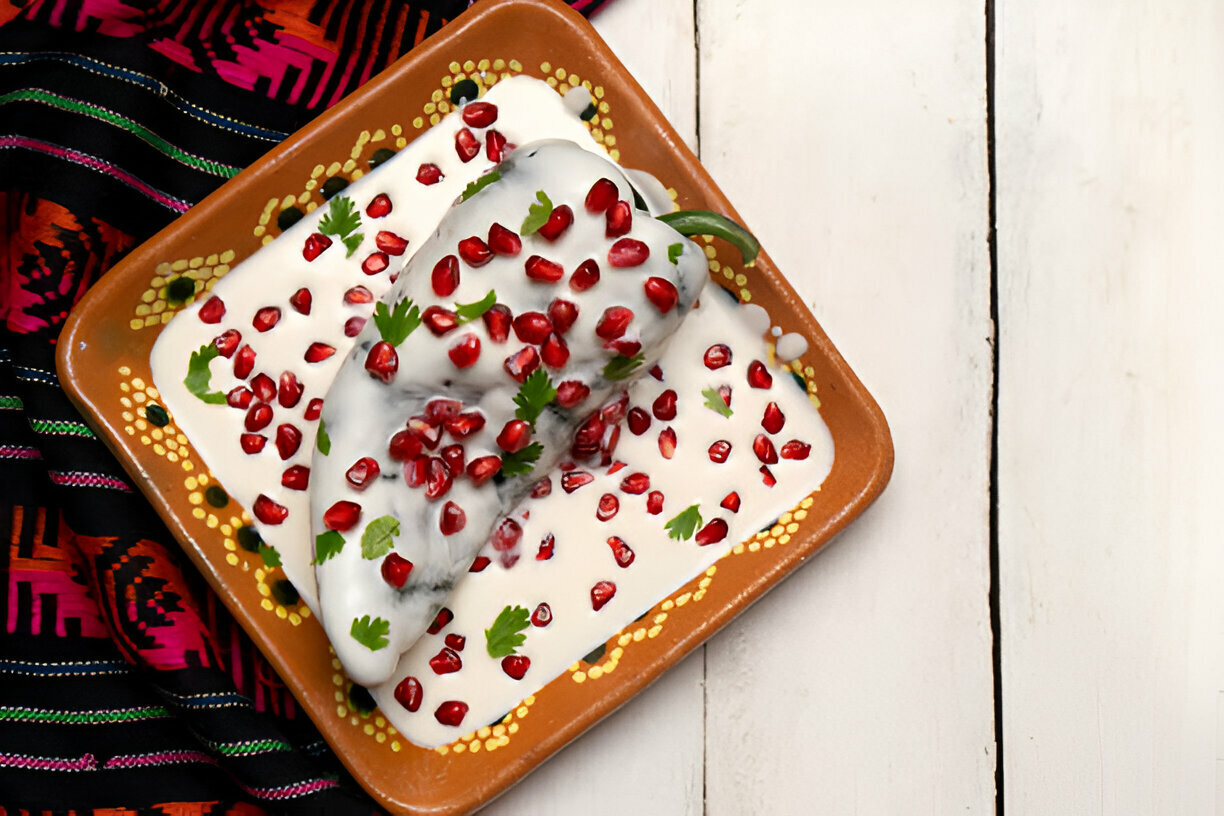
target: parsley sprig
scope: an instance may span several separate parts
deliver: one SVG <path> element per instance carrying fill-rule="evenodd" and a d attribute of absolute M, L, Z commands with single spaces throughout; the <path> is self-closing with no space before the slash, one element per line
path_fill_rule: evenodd
<path fill-rule="evenodd" d="M 530 624 L 528 610 L 520 606 L 507 606 L 498 615 L 491 627 L 485 631 L 487 653 L 493 658 L 507 657 L 525 642 L 526 635 L 522 633 Z"/>
<path fill-rule="evenodd" d="M 393 548 L 394 544 L 393 537 L 400 534 L 400 521 L 393 516 L 385 515 L 375 519 L 368 524 L 361 537 L 362 555 L 365 559 L 378 559 L 388 554 Z"/>
<path fill-rule="evenodd" d="M 479 318 L 495 305 L 497 297 L 495 290 L 491 289 L 482 300 L 466 304 L 455 303 L 455 313 L 458 325 L 469 322 Z"/>
<path fill-rule="evenodd" d="M 619 354 L 611 359 L 605 366 L 603 370 L 603 375 L 607 380 L 618 381 L 628 378 L 644 362 L 644 355 L 640 352 L 632 357 Z"/>
<path fill-rule="evenodd" d="M 668 260 L 675 266 L 683 252 L 683 244 L 678 242 L 668 246 Z"/>
<path fill-rule="evenodd" d="M 183 382 L 188 391 L 205 403 L 212 404 L 223 404 L 227 401 L 225 394 L 219 391 L 210 391 L 210 379 L 211 375 L 209 363 L 219 355 L 219 350 L 214 343 L 207 343 L 191 353 L 188 365 L 188 373 Z"/>
<path fill-rule="evenodd" d="M 701 392 L 706 399 L 704 405 L 709 409 L 725 417 L 731 417 L 733 413 L 732 409 L 728 406 L 719 393 L 715 388 L 710 387 Z"/>
<path fill-rule="evenodd" d="M 420 310 L 411 299 L 403 299 L 396 303 L 393 309 L 389 309 L 385 303 L 380 301 L 375 308 L 373 319 L 382 339 L 394 346 L 399 346 L 421 323 Z"/>
<path fill-rule="evenodd" d="M 359 246 L 363 238 L 363 234 L 355 231 L 361 227 L 361 217 L 351 198 L 344 196 L 335 196 L 329 202 L 329 207 L 328 211 L 319 222 L 319 232 L 325 235 L 335 236 L 341 239 L 347 249 L 346 258 L 351 256 Z"/>
<path fill-rule="evenodd" d="M 516 453 L 504 453 L 500 456 L 502 461 L 500 472 L 503 477 L 510 477 L 524 475 L 533 471 L 535 462 L 540 458 L 544 448 L 539 442 L 534 442 Z"/>
<path fill-rule="evenodd" d="M 498 170 L 494 169 L 470 183 L 465 188 L 461 196 L 461 201 L 465 201 L 481 190 L 500 179 L 500 174 Z"/>
<path fill-rule="evenodd" d="M 522 224 L 520 231 L 521 236 L 533 234 L 546 224 L 553 210 L 553 205 L 550 199 L 542 189 L 536 192 L 536 198 L 538 202 L 530 205 L 528 214 Z"/>
<path fill-rule="evenodd" d="M 693 504 L 682 511 L 666 523 L 665 527 L 670 538 L 678 540 L 686 540 L 692 538 L 695 532 L 702 522 L 698 504 Z"/>
<path fill-rule="evenodd" d="M 548 375 L 543 368 L 537 368 L 524 381 L 521 385 L 518 393 L 514 398 L 514 402 L 518 407 L 515 412 L 516 417 L 528 423 L 534 428 L 536 421 L 546 406 L 554 400 L 557 395 L 557 391 Z"/>
<path fill-rule="evenodd" d="M 361 618 L 354 618 L 350 630 L 350 635 L 360 643 L 372 651 L 378 651 L 388 645 L 389 622 L 379 617 L 371 619 L 371 615 L 366 615 Z"/>
<path fill-rule="evenodd" d="M 316 536 L 315 545 L 315 555 L 311 563 L 320 564 L 339 554 L 345 542 L 342 534 L 334 530 L 329 530 Z"/>

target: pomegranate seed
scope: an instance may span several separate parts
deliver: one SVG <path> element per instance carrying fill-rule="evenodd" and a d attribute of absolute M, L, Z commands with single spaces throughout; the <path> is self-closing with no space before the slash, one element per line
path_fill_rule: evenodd
<path fill-rule="evenodd" d="M 607 426 L 598 414 L 594 414 L 584 421 L 575 433 L 571 447 L 571 451 L 576 457 L 585 458 L 599 450 Z"/>
<path fill-rule="evenodd" d="M 444 639 L 445 644 L 457 652 L 462 651 L 466 643 L 466 639 L 465 636 L 455 633 L 448 633 Z"/>
<path fill-rule="evenodd" d="M 650 485 L 650 480 L 647 474 L 639 472 L 635 472 L 625 477 L 620 484 L 620 489 L 624 492 L 633 495 L 638 495 L 648 492 Z"/>
<path fill-rule="evenodd" d="M 313 261 L 325 250 L 332 245 L 331 239 L 320 233 L 317 232 L 310 235 L 305 241 L 302 253 L 304 258 L 308 261 Z"/>
<path fill-rule="evenodd" d="M 423 185 L 430 186 L 440 182 L 444 177 L 440 169 L 437 165 L 430 163 L 422 163 L 419 167 L 416 176 L 416 180 Z"/>
<path fill-rule="evenodd" d="M 469 572 L 474 573 L 482 572 L 492 562 L 487 556 L 477 556 L 473 561 L 471 566 L 469 568 Z"/>
<path fill-rule="evenodd" d="M 378 193 L 370 202 L 367 206 L 365 211 L 368 216 L 372 218 L 379 218 L 384 217 L 392 211 L 392 202 L 388 195 L 384 193 Z"/>
<path fill-rule="evenodd" d="M 542 343 L 553 330 L 551 322 L 547 316 L 540 312 L 528 311 L 520 314 L 512 320 L 512 324 L 516 337 L 523 342 L 535 345 Z"/>
<path fill-rule="evenodd" d="M 767 389 L 771 387 L 773 378 L 761 361 L 757 360 L 753 360 L 749 365 L 747 377 L 749 383 L 751 387 L 761 389 Z"/>
<path fill-rule="evenodd" d="M 275 397 L 277 393 L 277 387 L 274 381 L 266 374 L 260 373 L 253 378 L 250 385 L 251 389 L 258 400 L 265 402 L 271 402 Z"/>
<path fill-rule="evenodd" d="M 547 315 L 552 324 L 553 330 L 560 334 L 566 334 L 578 317 L 578 308 L 574 303 L 560 298 L 556 298 L 550 302 L 547 311 Z"/>
<path fill-rule="evenodd" d="M 240 444 L 245 453 L 250 454 L 255 454 L 261 452 L 266 443 L 267 439 L 264 435 L 245 433 L 240 435 Z"/>
<path fill-rule="evenodd" d="M 671 459 L 674 455 L 677 444 L 677 436 L 675 431 L 670 426 L 663 429 L 659 434 L 658 445 L 661 455 L 666 459 Z"/>
<path fill-rule="evenodd" d="M 462 162 L 466 163 L 472 160 L 480 152 L 480 142 L 468 128 L 463 128 L 456 134 L 454 144 L 456 152 Z"/>
<path fill-rule="evenodd" d="M 454 619 L 454 613 L 446 607 L 441 607 L 434 620 L 428 628 L 427 633 L 432 635 L 437 633 Z"/>
<path fill-rule="evenodd" d="M 456 314 L 448 309 L 434 305 L 427 308 L 421 315 L 422 323 L 436 336 L 442 336 L 458 326 Z"/>
<path fill-rule="evenodd" d="M 598 611 L 610 601 L 615 594 L 616 590 L 616 586 L 613 582 L 607 581 L 599 581 L 591 589 L 590 594 L 593 610 Z"/>
<path fill-rule="evenodd" d="M 436 263 L 431 274 L 431 285 L 435 294 L 440 297 L 448 297 L 456 290 L 460 282 L 460 271 L 458 259 L 455 255 L 446 255 Z"/>
<path fill-rule="evenodd" d="M 441 426 L 427 416 L 417 415 L 409 418 L 406 424 L 407 430 L 419 440 L 425 448 L 432 451 L 436 449 L 441 439 Z"/>
<path fill-rule="evenodd" d="M 379 231 L 375 237 L 375 243 L 377 248 L 388 255 L 395 256 L 400 256 L 407 250 L 408 240 L 391 231 Z"/>
<path fill-rule="evenodd" d="M 495 255 L 511 257 L 517 256 L 521 250 L 522 244 L 520 236 L 499 223 L 494 222 L 489 230 L 487 245 Z"/>
<path fill-rule="evenodd" d="M 622 538 L 616 536 L 612 536 L 607 539 L 607 543 L 610 548 L 619 567 L 626 568 L 632 564 L 635 558 L 635 554 L 629 546 Z"/>
<path fill-rule="evenodd" d="M 362 285 L 357 285 L 347 290 L 344 295 L 344 302 L 351 305 L 367 304 L 374 302 L 374 297 L 371 291 Z"/>
<path fill-rule="evenodd" d="M 202 305 L 198 312 L 199 319 L 206 324 L 215 324 L 219 322 L 225 314 L 226 310 L 224 303 L 219 297 L 213 295 Z"/>
<path fill-rule="evenodd" d="M 530 442 L 531 434 L 531 426 L 526 422 L 518 418 L 510 420 L 506 423 L 496 439 L 497 443 L 501 448 L 509 453 L 516 453 L 527 447 Z"/>
<path fill-rule="evenodd" d="M 414 567 L 414 563 L 393 552 L 386 556 L 380 567 L 380 571 L 383 578 L 388 584 L 397 589 L 402 589 Z"/>
<path fill-rule="evenodd" d="M 436 675 L 442 675 L 459 671 L 462 667 L 462 662 L 460 657 L 457 652 L 449 647 L 443 647 L 438 654 L 429 659 L 429 664 Z"/>
<path fill-rule="evenodd" d="M 426 498 L 431 501 L 441 497 L 449 491 L 453 483 L 453 474 L 443 459 L 436 457 L 430 457 L 428 461 L 425 488 Z"/>
<path fill-rule="evenodd" d="M 561 486 L 565 493 L 571 494 L 581 487 L 594 481 L 594 476 L 588 472 L 576 470 L 572 470 L 565 473 L 561 476 Z"/>
<path fill-rule="evenodd" d="M 785 416 L 780 409 L 776 402 L 771 402 L 766 406 L 761 423 L 762 427 L 770 434 L 776 434 L 782 429 L 785 423 Z"/>
<path fill-rule="evenodd" d="M 453 346 L 448 351 L 448 355 L 453 364 L 460 369 L 468 368 L 475 364 L 479 357 L 481 346 L 480 340 L 475 333 L 468 332 Z"/>
<path fill-rule="evenodd" d="M 632 310 L 623 306 L 614 306 L 606 308 L 595 327 L 595 334 L 603 340 L 611 341 L 622 337 L 634 316 Z"/>
<path fill-rule="evenodd" d="M 495 551 L 504 552 L 515 548 L 520 542 L 523 532 L 521 526 L 511 518 L 504 518 L 494 530 L 490 540 Z"/>
<path fill-rule="evenodd" d="M 477 412 L 466 412 L 444 420 L 442 427 L 456 439 L 464 439 L 483 428 L 486 422 L 485 417 Z"/>
<path fill-rule="evenodd" d="M 724 385 L 720 385 L 717 390 L 717 392 L 720 398 L 729 409 L 731 407 L 732 393 L 730 386 Z"/>
<path fill-rule="evenodd" d="M 278 402 L 282 407 L 291 408 L 297 405 L 303 393 L 303 387 L 295 375 L 291 371 L 286 371 L 281 374 L 277 393 Z"/>
<path fill-rule="evenodd" d="M 781 447 L 781 458 L 791 460 L 804 460 L 808 458 L 811 449 L 810 445 L 798 440 L 790 440 Z"/>
<path fill-rule="evenodd" d="M 635 435 L 641 435 L 650 428 L 651 420 L 650 415 L 643 409 L 635 406 L 628 412 L 628 425 L 631 432 Z"/>
<path fill-rule="evenodd" d="M 778 455 L 775 447 L 768 437 L 763 434 L 759 434 L 754 438 L 753 445 L 753 450 L 759 460 L 766 464 L 773 464 L 778 462 Z"/>
<path fill-rule="evenodd" d="M 256 330 L 262 333 L 271 329 L 279 322 L 281 315 L 280 309 L 276 307 L 265 307 L 258 310 L 253 319 L 252 324 Z"/>
<path fill-rule="evenodd" d="M 607 403 L 600 410 L 600 416 L 603 421 L 609 425 L 617 424 L 622 421 L 625 417 L 629 399 L 627 391 L 621 391 L 619 396 L 614 400 Z"/>
<path fill-rule="evenodd" d="M 510 677 L 516 680 L 521 680 L 530 667 L 530 659 L 524 655 L 517 654 L 513 654 L 503 658 L 501 662 L 502 670 Z"/>
<path fill-rule="evenodd" d="M 603 213 L 616 202 L 619 196 L 619 190 L 614 182 L 606 178 L 602 178 L 596 181 L 586 196 L 585 205 L 586 210 L 592 214 Z"/>
<path fill-rule="evenodd" d="M 546 338 L 540 349 L 540 357 L 546 366 L 556 369 L 565 365 L 571 355 L 565 340 L 556 332 L 552 332 Z"/>
<path fill-rule="evenodd" d="M 404 476 L 406 484 L 412 488 L 417 488 L 421 487 L 425 484 L 426 480 L 428 464 L 428 457 L 424 456 L 420 456 L 404 464 Z"/>
<path fill-rule="evenodd" d="M 293 456 L 299 448 L 302 440 L 301 431 L 294 426 L 286 423 L 278 426 L 275 439 L 275 443 L 281 459 L 286 460 Z"/>
<path fill-rule="evenodd" d="M 734 513 L 737 513 L 741 505 L 741 500 L 739 494 L 733 491 L 726 495 L 720 503 L 720 506 Z"/>
<path fill-rule="evenodd" d="M 732 352 L 728 345 L 722 344 L 713 344 L 707 348 L 703 356 L 703 361 L 706 367 L 711 370 L 716 370 L 730 364 L 732 357 Z"/>
<path fill-rule="evenodd" d="M 531 623 L 537 627 L 546 627 L 552 620 L 552 614 L 550 606 L 542 601 L 533 611 L 530 617 Z"/>
<path fill-rule="evenodd" d="M 642 264 L 648 259 L 650 252 L 649 247 L 644 243 L 635 239 L 627 238 L 622 238 L 617 240 L 609 250 L 607 258 L 610 265 L 619 268 L 634 267 Z"/>
<path fill-rule="evenodd" d="M 253 398 L 253 394 L 249 389 L 239 386 L 227 393 L 226 398 L 227 405 L 245 410 L 250 406 Z"/>
<path fill-rule="evenodd" d="M 552 486 L 551 480 L 547 475 L 536 483 L 530 494 L 532 498 L 542 498 L 551 494 Z"/>
<path fill-rule="evenodd" d="M 528 278 L 542 283 L 557 283 L 564 275 L 564 269 L 558 264 L 533 254 L 525 261 L 525 271 Z"/>
<path fill-rule="evenodd" d="M 440 424 L 459 415 L 464 405 L 460 400 L 445 398 L 435 398 L 428 401 L 425 406 L 425 418 L 433 424 Z"/>
<path fill-rule="evenodd" d="M 286 469 L 282 475 L 281 482 L 284 487 L 294 490 L 303 491 L 307 489 L 308 485 L 310 469 L 302 465 L 295 465 Z"/>
<path fill-rule="evenodd" d="M 373 481 L 379 477 L 381 470 L 377 460 L 371 457 L 361 457 L 346 472 L 345 477 L 348 483 L 355 489 L 361 491 L 365 490 Z"/>
<path fill-rule="evenodd" d="M 494 476 L 501 467 L 501 460 L 499 456 L 489 455 L 477 458 L 468 463 L 466 470 L 467 475 L 474 485 L 480 486 Z"/>
<path fill-rule="evenodd" d="M 262 429 L 269 425 L 273 416 L 273 410 L 268 404 L 260 403 L 252 407 L 248 412 L 245 418 L 244 425 L 247 431 L 254 432 Z"/>
<path fill-rule="evenodd" d="M 499 343 L 505 342 L 508 338 L 512 323 L 512 314 L 509 308 L 502 304 L 495 304 L 481 316 L 492 341 Z"/>
<path fill-rule="evenodd" d="M 662 370 L 659 364 L 655 363 L 649 370 L 649 374 L 658 381 L 662 382 L 664 378 Z"/>
<path fill-rule="evenodd" d="M 467 713 L 469 708 L 467 704 L 460 701 L 444 701 L 435 711 L 435 718 L 440 724 L 450 726 L 459 726 L 462 722 Z"/>
<path fill-rule="evenodd" d="M 452 444 L 443 447 L 440 452 L 441 457 L 446 464 L 451 473 L 456 477 L 460 477 L 464 474 L 465 468 L 465 450 L 461 444 Z"/>
<path fill-rule="evenodd" d="M 471 236 L 458 242 L 458 253 L 461 258 L 472 267 L 480 267 L 488 263 L 493 258 L 493 252 L 485 241 L 477 236 Z"/>
<path fill-rule="evenodd" d="M 557 240 L 573 223 L 574 217 L 572 209 L 567 205 L 562 204 L 552 210 L 545 224 L 538 229 L 538 234 L 550 242 Z"/>
<path fill-rule="evenodd" d="M 322 398 L 314 398 L 309 401 L 306 411 L 304 413 L 304 419 L 311 421 L 318 419 L 321 413 L 323 402 Z"/>
<path fill-rule="evenodd" d="M 762 465 L 759 470 L 762 475 L 762 482 L 767 487 L 772 487 L 776 484 L 776 480 L 768 466 Z"/>
<path fill-rule="evenodd" d="M 571 275 L 569 283 L 570 288 L 577 292 L 586 291 L 598 283 L 600 278 L 600 270 L 598 264 L 592 259 L 587 259 L 581 263 Z"/>
<path fill-rule="evenodd" d="M 675 418 L 677 411 L 677 393 L 672 389 L 667 389 L 655 399 L 652 405 L 652 411 L 655 417 L 663 421 L 669 421 Z"/>
<path fill-rule="evenodd" d="M 508 147 L 506 137 L 497 130 L 493 129 L 486 132 L 486 155 L 489 160 L 496 163 L 501 162 L 508 151 Z"/>
<path fill-rule="evenodd" d="M 363 329 L 367 321 L 366 317 L 355 316 L 347 320 L 344 325 L 344 333 L 346 337 L 356 337 Z"/>
<path fill-rule="evenodd" d="M 223 358 L 231 358 L 241 340 L 241 333 L 234 329 L 230 329 L 214 338 L 214 344 Z"/>
<path fill-rule="evenodd" d="M 728 527 L 727 522 L 720 518 L 716 518 L 707 523 L 702 529 L 697 532 L 695 539 L 698 546 L 707 546 L 723 540 L 728 533 Z"/>
<path fill-rule="evenodd" d="M 725 440 L 718 440 L 710 445 L 708 452 L 709 459 L 716 463 L 725 463 L 731 451 L 731 443 Z"/>
<path fill-rule="evenodd" d="M 566 380 L 556 385 L 557 393 L 556 402 L 563 408 L 573 408 L 587 398 L 590 393 L 590 387 L 576 380 Z"/>
<path fill-rule="evenodd" d="M 533 346 L 527 346 L 506 358 L 503 365 L 505 370 L 511 378 L 520 383 L 524 382 L 528 376 L 538 368 L 540 363 L 539 354 Z"/>
<path fill-rule="evenodd" d="M 361 505 L 350 501 L 342 500 L 334 503 L 323 515 L 323 522 L 326 529 L 344 532 L 355 526 L 361 516 Z"/>
<path fill-rule="evenodd" d="M 536 560 L 549 560 L 554 556 L 555 538 L 553 534 L 549 533 L 541 541 L 536 556 Z"/>
<path fill-rule="evenodd" d="M 616 515 L 619 510 L 619 501 L 616 496 L 610 493 L 605 493 L 600 498 L 597 506 L 596 515 L 597 520 L 605 522 L 608 521 Z"/>
<path fill-rule="evenodd" d="M 647 512 L 652 515 L 658 515 L 663 511 L 664 495 L 659 491 L 651 491 L 647 497 Z"/>
<path fill-rule="evenodd" d="M 623 356 L 633 358 L 641 349 L 641 342 L 637 340 L 633 340 L 623 338 L 605 343 L 605 347 Z"/>
<path fill-rule="evenodd" d="M 441 533 L 447 537 L 463 530 L 466 525 L 466 513 L 459 505 L 452 501 L 447 501 L 443 507 L 439 524 Z"/>
<path fill-rule="evenodd" d="M 619 440 L 621 429 L 619 425 L 611 428 L 606 440 L 601 447 L 601 465 L 607 465 L 612 459 L 612 455 Z"/>
<path fill-rule="evenodd" d="M 629 203 L 623 200 L 619 200 L 606 211 L 606 224 L 605 237 L 610 238 L 616 238 L 627 234 L 632 229 L 632 209 Z"/>
<path fill-rule="evenodd" d="M 320 342 L 312 342 L 305 353 L 304 358 L 308 363 L 313 363 L 320 362 L 329 358 L 335 353 L 335 348 L 328 344 Z"/>
<path fill-rule="evenodd" d="M 462 117 L 465 123 L 474 128 L 484 128 L 494 123 L 498 115 L 498 109 L 496 105 L 482 101 L 473 101 L 466 104 L 462 109 Z"/>
<path fill-rule="evenodd" d="M 288 509 L 261 493 L 257 497 L 253 505 L 253 511 L 256 518 L 264 524 L 273 525 L 280 525 L 288 515 Z"/>
<path fill-rule="evenodd" d="M 394 689 L 394 699 L 410 712 L 416 712 L 420 707 L 423 696 L 423 688 L 417 677 L 409 676 L 399 682 Z"/>
<path fill-rule="evenodd" d="M 373 376 L 388 384 L 392 382 L 398 370 L 398 355 L 393 346 L 388 341 L 379 341 L 371 347 L 364 364 L 367 371 Z"/>
<path fill-rule="evenodd" d="M 643 288 L 647 297 L 662 314 L 667 314 L 677 305 L 679 296 L 676 286 L 671 282 L 663 278 L 652 276 L 645 281 Z"/>

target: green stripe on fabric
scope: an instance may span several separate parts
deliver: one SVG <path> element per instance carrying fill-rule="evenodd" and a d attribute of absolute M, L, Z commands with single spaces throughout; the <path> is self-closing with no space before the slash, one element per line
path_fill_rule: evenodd
<path fill-rule="evenodd" d="M 4 706 L 0 706 L 0 722 L 12 722 L 17 721 L 47 723 L 88 724 L 104 724 L 162 718 L 170 716 L 166 708 L 159 706 L 149 706 L 133 708 L 91 711 L 70 711 Z"/>
<path fill-rule="evenodd" d="M 175 146 L 142 125 L 105 108 L 62 96 L 40 89 L 24 89 L 0 95 L 0 106 L 12 102 L 31 101 L 46 104 L 59 109 L 92 117 L 128 131 L 169 157 L 181 163 L 206 173 L 224 178 L 230 178 L 240 172 L 240 168 L 196 156 Z"/>
<path fill-rule="evenodd" d="M 0 396 L 0 410 L 22 410 L 24 407 L 22 400 L 18 397 L 14 396 Z"/>
<path fill-rule="evenodd" d="M 217 743 L 212 746 L 218 753 L 228 756 L 248 756 L 267 753 L 292 751 L 292 747 L 287 743 L 277 740 L 265 740 L 234 743 Z"/>
<path fill-rule="evenodd" d="M 33 430 L 37 433 L 56 435 L 66 435 L 87 438 L 94 438 L 95 434 L 84 422 L 43 420 L 34 419 L 30 423 Z"/>

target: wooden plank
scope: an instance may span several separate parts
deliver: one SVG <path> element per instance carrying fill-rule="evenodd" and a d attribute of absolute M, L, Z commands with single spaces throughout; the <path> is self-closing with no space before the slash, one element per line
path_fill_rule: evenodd
<path fill-rule="evenodd" d="M 880 500 L 830 548 L 758 604 L 707 646 L 706 799 L 708 813 L 990 813 L 994 806 L 993 699 L 988 597 L 990 408 L 992 365 L 990 341 L 984 11 L 980 1 L 771 3 L 764 0 L 698 0 L 700 137 L 703 161 L 874 394 L 890 420 L 898 454 L 892 482 Z"/>
<path fill-rule="evenodd" d="M 1217 813 L 1217 721 L 1224 625 L 1224 554 L 1218 529 L 1224 396 L 1219 315 L 1224 304 L 1218 244 L 1224 217 L 1224 58 L 1224 8 L 1213 2 L 1164 3 L 1148 0 L 1103 6 L 1039 0 L 998 3 L 997 138 L 1000 308 L 999 523 L 1002 616 L 1005 788 L 1009 813 Z"/>
<path fill-rule="evenodd" d="M 489 814 L 569 815 L 597 808 L 601 812 L 696 816 L 702 812 L 703 656 L 699 653 L 690 657 L 611 717 L 601 723 L 484 811 Z M 691 0 L 619 0 L 594 16 L 593 25 L 690 145 L 696 142 L 696 78 L 694 14 Z M 649 24 L 642 18 L 648 11 Z"/>

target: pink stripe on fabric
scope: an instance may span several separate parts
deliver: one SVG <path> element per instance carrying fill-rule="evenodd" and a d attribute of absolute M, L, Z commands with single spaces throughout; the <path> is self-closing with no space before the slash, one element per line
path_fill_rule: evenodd
<path fill-rule="evenodd" d="M 101 474 L 73 472 L 48 471 L 50 477 L 54 484 L 78 487 L 105 487 L 132 493 L 132 488 L 121 480 Z"/>
<path fill-rule="evenodd" d="M 146 767 L 188 763 L 196 763 L 217 764 L 216 759 L 206 753 L 195 751 L 182 750 L 176 751 L 157 752 L 139 755 L 122 755 L 113 757 L 106 762 L 104 768 L 121 768 Z"/>
<path fill-rule="evenodd" d="M 50 758 L 16 754 L 0 754 L 0 767 L 6 767 L 52 771 L 72 771 L 97 770 L 98 766 L 96 759 L 93 755 L 88 753 L 77 759 Z"/>
<path fill-rule="evenodd" d="M 11 136 L 0 136 L 0 149 L 13 147 L 22 148 L 51 155 L 86 167 L 114 177 L 156 202 L 178 213 L 186 212 L 190 208 L 190 204 L 162 193 L 133 175 L 110 163 L 84 153 L 35 139 L 34 138 Z"/>
<path fill-rule="evenodd" d="M 244 788 L 252 795 L 263 799 L 280 800 L 295 798 L 329 788 L 337 787 L 338 783 L 334 780 L 318 779 L 306 782 L 275 788 Z"/>
<path fill-rule="evenodd" d="M 19 459 L 42 459 L 41 454 L 36 448 L 21 446 L 0 446 L 0 458 Z"/>

